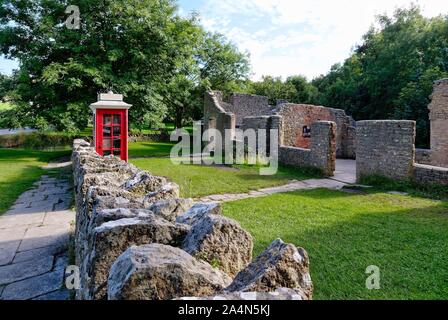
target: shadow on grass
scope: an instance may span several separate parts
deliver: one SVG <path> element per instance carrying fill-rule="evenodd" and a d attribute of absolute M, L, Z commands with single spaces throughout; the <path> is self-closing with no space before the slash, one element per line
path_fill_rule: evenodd
<path fill-rule="evenodd" d="M 258 254 L 265 250 L 274 239 L 281 238 L 285 241 L 305 248 L 310 256 L 312 277 L 315 287 L 315 299 L 446 299 L 448 295 L 446 260 L 448 262 L 448 204 L 421 199 L 394 202 L 393 198 L 371 195 L 367 197 L 326 190 L 314 190 L 286 194 L 225 204 L 224 214 L 236 219 L 253 235 L 255 243 L 254 253 Z M 381 290 L 366 290 L 366 268 L 372 264 L 381 268 Z"/>
<path fill-rule="evenodd" d="M 28 190 L 32 187 L 34 182 L 36 182 L 45 171 L 38 166 L 34 166 L 30 165 L 22 168 L 20 174 L 15 175 L 6 181 L 0 181 L 0 215 L 7 211 L 14 203 L 19 196 L 24 192 Z"/>

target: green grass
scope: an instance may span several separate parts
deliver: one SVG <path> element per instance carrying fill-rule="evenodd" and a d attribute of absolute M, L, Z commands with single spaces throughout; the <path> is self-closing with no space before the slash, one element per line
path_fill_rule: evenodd
<path fill-rule="evenodd" d="M 362 195 L 320 189 L 275 195 L 264 198 L 251 199 L 224 204 L 224 214 L 239 221 L 253 236 L 255 242 L 254 255 L 260 254 L 275 238 L 281 238 L 285 241 L 305 248 L 310 256 L 312 277 L 315 287 L 314 299 L 448 299 L 448 203 L 415 197 L 373 193 Z M 381 268 L 381 289 L 372 291 L 366 290 L 365 283 L 367 276 L 364 271 L 372 264 Z"/>
<path fill-rule="evenodd" d="M 274 176 L 260 176 L 258 168 L 246 166 L 228 167 L 223 167 L 192 165 L 174 165 L 169 158 L 149 158 L 145 159 L 131 159 L 130 162 L 142 169 L 151 172 L 152 174 L 166 177 L 178 184 L 181 188 L 181 195 L 184 197 L 199 197 L 207 195 L 229 193 L 243 193 L 259 189 L 287 184 L 291 179 L 301 180 L 316 177 L 315 173 L 305 170 L 296 170 L 284 167 L 279 168 L 279 172 Z"/>
<path fill-rule="evenodd" d="M 282 185 L 287 183 L 292 180 L 301 180 L 320 177 L 315 171 L 305 169 L 299 170 L 287 167 L 280 167 L 276 176 L 259 176 L 259 167 L 251 166 L 238 166 L 226 167 L 191 165 L 174 165 L 168 157 L 170 153 L 173 143 L 158 143 L 140 142 L 129 144 L 129 151 L 130 162 L 142 169 L 151 172 L 152 174 L 166 177 L 180 185 L 182 197 L 199 197 L 207 195 L 229 193 L 243 193 L 258 189 Z"/>
<path fill-rule="evenodd" d="M 34 182 L 38 180 L 45 171 L 41 167 L 48 162 L 53 159 L 70 154 L 70 151 L 54 151 L 50 152 L 26 150 L 8 149 L 0 149 L 0 215 L 9 209 L 9 208 L 20 195 L 22 193 L 31 187 Z"/>
<path fill-rule="evenodd" d="M 133 143 L 130 143 L 128 149 L 129 147 L 129 158 L 138 158 L 159 157 L 168 157 L 172 148 L 174 145 L 174 143 L 168 142 L 160 142 L 156 143 L 152 142 L 137 142 Z"/>
<path fill-rule="evenodd" d="M 391 179 L 386 177 L 380 176 L 369 176 L 361 179 L 361 183 L 365 185 L 372 186 L 374 191 L 395 191 L 404 192 L 408 193 L 412 195 L 442 200 L 448 200 L 448 188 L 446 185 L 430 184 L 421 184 L 411 181 L 399 181 Z"/>

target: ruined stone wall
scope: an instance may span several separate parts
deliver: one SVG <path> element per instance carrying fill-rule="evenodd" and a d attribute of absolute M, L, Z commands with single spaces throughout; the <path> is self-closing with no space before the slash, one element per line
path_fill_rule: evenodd
<path fill-rule="evenodd" d="M 435 166 L 448 167 L 448 79 L 443 79 L 435 82 L 434 85 L 434 90 L 431 97 L 432 101 L 428 107 L 430 111 L 429 117 L 431 124 L 431 164 Z"/>
<path fill-rule="evenodd" d="M 302 148 L 288 147 L 282 146 L 279 150 L 279 162 L 284 165 L 298 168 L 302 168 L 311 167 L 311 150 Z"/>
<path fill-rule="evenodd" d="M 235 132 L 236 120 L 235 115 L 225 110 L 228 108 L 228 104 L 222 101 L 222 93 L 217 91 L 213 91 L 211 92 L 206 92 L 204 98 L 204 131 L 210 129 L 215 129 L 221 133 L 222 137 L 224 137 L 227 129 L 231 131 L 230 135 L 234 138 Z M 211 144 L 212 149 L 214 144 Z M 209 137 L 209 142 L 211 139 Z"/>
<path fill-rule="evenodd" d="M 415 162 L 419 164 L 430 165 L 432 164 L 431 155 L 431 150 L 427 149 L 416 149 Z"/>
<path fill-rule="evenodd" d="M 300 104 L 291 104 L 287 103 L 280 106 L 277 111 L 278 115 L 282 116 L 283 122 L 283 145 L 301 148 L 310 148 L 311 144 L 311 137 L 303 137 L 303 127 L 311 127 L 312 123 L 320 121 L 331 121 L 336 123 L 337 131 L 336 137 L 337 157 L 344 158 L 354 158 L 354 144 L 353 129 L 351 126 L 351 119 L 347 116 L 343 110 L 328 108 L 319 106 Z M 351 127 L 352 132 L 348 131 Z M 313 135 L 312 130 L 310 135 Z"/>
<path fill-rule="evenodd" d="M 428 165 L 418 164 L 414 164 L 414 172 L 413 177 L 414 181 L 423 184 L 431 184 L 448 185 L 448 168 L 438 167 Z"/>
<path fill-rule="evenodd" d="M 321 121 L 311 124 L 311 131 L 313 132 L 311 142 L 311 156 L 310 158 L 311 166 L 316 168 L 320 168 L 325 176 L 333 176 L 335 170 L 336 164 L 336 123 L 328 121 Z"/>
<path fill-rule="evenodd" d="M 313 167 L 319 169 L 326 176 L 333 176 L 334 174 L 336 163 L 336 125 L 334 122 L 322 121 L 312 123 L 311 128 L 313 134 L 311 140 L 310 149 L 282 146 L 279 151 L 279 162 L 283 164 L 295 167 Z"/>
<path fill-rule="evenodd" d="M 235 93 L 230 96 L 228 105 L 226 105 L 226 111 L 234 114 L 236 118 L 236 126 L 241 127 L 243 124 L 243 119 L 246 117 L 254 117 L 271 115 L 272 113 L 273 107 L 269 105 L 269 101 L 267 97 L 255 95 Z"/>
<path fill-rule="evenodd" d="M 356 148 L 357 158 L 357 176 L 359 180 L 362 176 L 378 175 L 385 176 L 393 179 L 404 180 L 412 179 L 415 153 L 415 121 L 359 121 L 357 124 L 357 144 Z"/>
<path fill-rule="evenodd" d="M 146 300 L 163 300 L 190 297 L 210 299 L 217 295 L 226 294 L 230 299 L 240 297 L 243 291 L 264 299 L 272 299 L 273 295 L 263 293 L 280 292 L 286 300 L 305 300 L 312 298 L 313 287 L 309 272 L 309 259 L 305 250 L 277 240 L 259 257 L 252 262 L 253 239 L 237 222 L 222 216 L 221 205 L 214 203 L 195 203 L 190 199 L 179 199 L 179 187 L 165 178 L 154 176 L 114 157 L 100 157 L 87 141 L 75 140 L 72 154 L 76 205 L 75 254 L 80 271 L 80 288 L 77 292 L 77 299 Z"/>

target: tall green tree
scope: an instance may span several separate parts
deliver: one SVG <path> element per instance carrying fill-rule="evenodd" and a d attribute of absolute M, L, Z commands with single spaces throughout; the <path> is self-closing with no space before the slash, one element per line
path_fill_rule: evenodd
<path fill-rule="evenodd" d="M 198 58 L 206 36 L 196 16 L 186 18 L 178 16 L 175 0 L 89 0 L 77 1 L 55 0 L 3 0 L 0 9 L 0 50 L 6 57 L 19 59 L 20 63 L 16 98 L 22 124 L 53 125 L 56 129 L 73 131 L 85 127 L 90 117 L 87 105 L 95 100 L 97 92 L 112 89 L 125 95 L 126 101 L 134 105 L 130 112 L 131 120 L 136 125 L 158 125 L 179 103 L 183 103 L 192 93 L 192 89 L 200 85 Z M 68 16 L 65 11 L 69 4 L 78 6 L 80 13 L 80 29 L 69 29 L 64 22 Z M 222 81 L 226 84 L 235 80 L 232 73 Z"/>
<path fill-rule="evenodd" d="M 250 83 L 249 88 L 249 92 L 253 94 L 264 96 L 268 97 L 271 105 L 276 105 L 278 100 L 286 100 L 291 102 L 295 102 L 293 100 L 297 94 L 295 86 L 291 83 L 282 81 L 281 77 L 263 76 L 261 81 L 255 82 Z"/>
<path fill-rule="evenodd" d="M 432 91 L 433 81 L 448 75 L 448 17 L 439 16 L 434 18 L 424 18 L 418 6 L 412 6 L 406 9 L 398 9 L 391 17 L 384 15 L 378 17 L 378 27 L 372 27 L 363 38 L 363 43 L 356 48 L 352 56 L 341 65 L 335 65 L 327 75 L 315 79 L 313 83 L 318 89 L 318 102 L 326 105 L 345 109 L 357 119 L 408 119 L 417 121 L 417 145 L 422 146 L 428 146 L 429 138 L 429 123 L 427 106 L 430 102 L 429 97 Z"/>
<path fill-rule="evenodd" d="M 172 80 L 167 87 L 167 96 L 170 102 L 170 116 L 172 121 L 179 127 L 188 122 L 202 117 L 203 101 L 204 92 L 208 90 L 217 90 L 227 93 L 243 90 L 248 78 L 250 68 L 248 55 L 239 51 L 237 47 L 225 39 L 222 35 L 213 33 L 204 32 L 197 38 L 198 44 L 190 60 L 184 60 L 184 72 L 179 73 Z"/>
<path fill-rule="evenodd" d="M 261 81 L 255 82 L 251 82 L 249 85 L 249 92 L 255 94 L 265 96 L 269 98 L 271 104 L 275 105 L 278 100 L 285 100 L 292 103 L 302 103 L 306 104 L 316 102 L 318 91 L 313 85 L 309 83 L 306 77 L 300 75 L 288 77 L 284 82 L 281 77 L 264 76 Z"/>

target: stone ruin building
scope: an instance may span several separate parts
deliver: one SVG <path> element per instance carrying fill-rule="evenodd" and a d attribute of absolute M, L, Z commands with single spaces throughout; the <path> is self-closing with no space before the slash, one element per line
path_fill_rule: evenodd
<path fill-rule="evenodd" d="M 336 122 L 336 154 L 337 158 L 355 159 L 355 120 L 346 114 L 344 110 L 304 104 L 294 104 L 281 101 L 275 106 L 269 105 L 268 97 L 235 93 L 231 95 L 228 102 L 223 101 L 222 92 L 214 91 L 205 93 L 204 106 L 204 130 L 211 129 L 217 129 L 223 134 L 226 129 L 232 130 L 253 128 L 268 129 L 275 129 L 272 125 L 277 119 L 281 119 L 281 123 L 279 123 L 280 145 L 284 146 L 309 149 L 311 145 L 311 125 L 316 122 L 323 121 Z"/>
<path fill-rule="evenodd" d="M 429 111 L 429 117 L 431 125 L 430 129 L 431 133 L 431 143 L 430 141 L 431 149 L 429 150 L 421 149 L 417 149 L 416 159 L 418 163 L 442 167 L 448 167 L 448 79 L 443 79 L 435 82 L 433 94 L 431 96 L 431 102 L 428 107 Z"/>
<path fill-rule="evenodd" d="M 413 180 L 419 183 L 432 183 L 448 185 L 448 79 L 436 80 L 428 109 L 431 126 L 431 149 L 415 149 L 416 121 L 400 121 L 388 120 L 360 121 L 356 122 L 342 110 L 320 106 L 300 104 L 293 104 L 282 101 L 275 106 L 270 105 L 267 97 L 233 93 L 228 100 L 224 101 L 222 93 L 216 91 L 206 92 L 204 99 L 204 130 L 216 129 L 224 136 L 225 130 L 229 130 L 234 138 L 236 129 L 279 129 L 279 160 L 281 164 L 298 167 L 314 167 L 319 169 L 327 176 L 333 176 L 336 169 L 336 158 L 355 159 L 358 182 L 365 176 L 381 175 L 394 179 Z"/>

